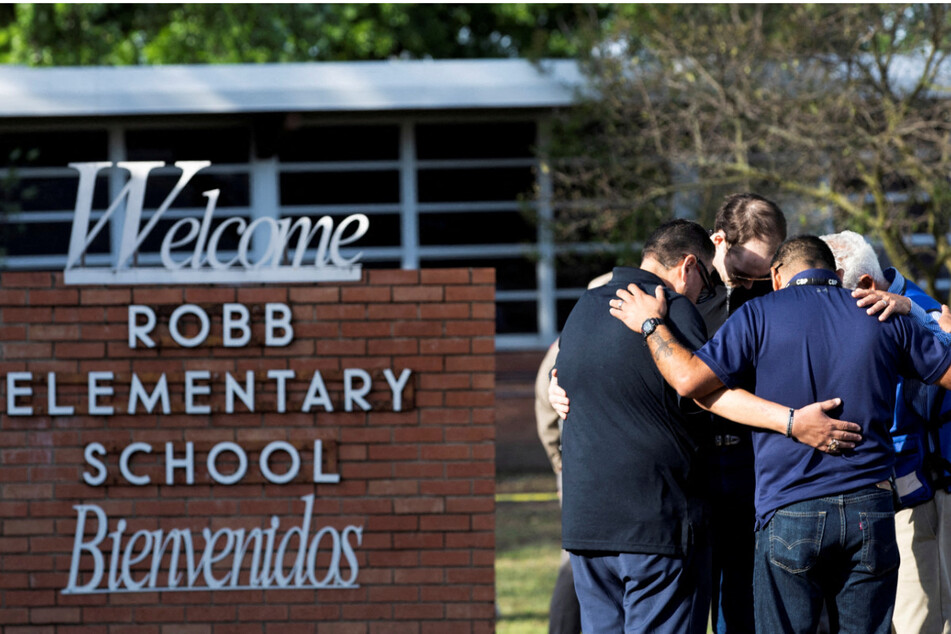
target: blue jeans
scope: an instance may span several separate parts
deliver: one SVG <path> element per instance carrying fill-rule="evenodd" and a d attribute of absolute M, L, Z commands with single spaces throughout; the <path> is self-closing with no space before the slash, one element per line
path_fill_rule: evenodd
<path fill-rule="evenodd" d="M 781 633 L 799 633 L 814 632 L 818 626 L 823 600 L 828 604 L 831 632 L 862 634 L 889 634 L 896 591 L 899 555 L 895 538 L 894 506 L 891 491 L 871 486 L 845 494 L 808 500 L 782 507 L 756 535 L 756 555 L 754 571 L 754 595 L 756 632 Z"/>
<path fill-rule="evenodd" d="M 647 554 L 592 552 L 570 553 L 576 591 L 581 608 L 581 623 L 583 632 L 600 633 L 704 634 L 707 630 L 710 601 L 709 547 L 704 545 L 692 548 L 691 554 L 684 558 Z"/>

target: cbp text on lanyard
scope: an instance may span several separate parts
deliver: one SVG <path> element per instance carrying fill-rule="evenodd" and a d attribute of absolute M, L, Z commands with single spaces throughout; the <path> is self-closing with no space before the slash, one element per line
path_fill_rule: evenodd
<path fill-rule="evenodd" d="M 804 286 L 808 285 L 817 286 L 841 287 L 842 285 L 840 280 L 836 278 L 799 278 L 788 283 L 783 287 L 786 288 L 793 286 Z"/>

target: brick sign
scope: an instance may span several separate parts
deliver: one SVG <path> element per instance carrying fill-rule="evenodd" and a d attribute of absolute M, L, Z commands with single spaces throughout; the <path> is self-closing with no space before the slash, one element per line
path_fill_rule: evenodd
<path fill-rule="evenodd" d="M 494 626 L 494 272 L 488 268 L 412 271 L 363 270 L 360 281 L 330 285 L 158 286 L 66 286 L 61 273 L 9 272 L 0 276 L 0 599 L 0 625 L 4 632 L 274 632 L 489 632 Z"/>

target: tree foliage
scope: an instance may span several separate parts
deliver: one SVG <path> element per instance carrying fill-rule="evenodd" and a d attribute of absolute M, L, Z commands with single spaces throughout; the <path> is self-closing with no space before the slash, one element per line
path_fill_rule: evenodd
<path fill-rule="evenodd" d="M 587 61 L 594 97 L 564 120 L 557 153 L 570 159 L 557 163 L 556 180 L 562 218 L 572 231 L 587 226 L 629 231 L 628 239 L 672 209 L 708 220 L 724 192 L 750 189 L 777 198 L 804 230 L 821 232 L 850 227 L 879 239 L 892 262 L 907 273 L 927 279 L 931 293 L 943 267 L 951 268 L 951 186 L 951 95 L 946 92 L 951 75 L 946 62 L 951 32 L 951 14 L 945 5 L 639 5 L 627 7 Z M 930 244 L 917 246 L 906 239 L 913 233 L 930 235 Z"/>
<path fill-rule="evenodd" d="M 577 32 L 586 24 L 609 12 L 607 6 L 559 4 L 295 4 L 79 4 L 17 4 L 0 6 L 0 63 L 39 66 L 288 62 L 343 60 L 381 60 L 396 57 L 412 58 L 563 57 L 578 54 Z"/>

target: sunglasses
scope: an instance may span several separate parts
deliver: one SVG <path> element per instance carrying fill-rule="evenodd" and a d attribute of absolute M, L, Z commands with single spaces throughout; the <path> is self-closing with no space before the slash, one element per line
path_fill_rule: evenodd
<path fill-rule="evenodd" d="M 715 295 L 716 291 L 716 286 L 713 282 L 710 274 L 703 262 L 695 255 L 698 264 L 697 269 L 703 283 L 703 287 L 698 296 L 697 303 L 700 303 L 709 299 Z"/>
<path fill-rule="evenodd" d="M 757 276 L 759 277 L 750 276 L 743 274 L 735 273 L 731 275 L 731 279 L 736 281 L 745 282 L 757 282 L 770 281 L 772 277 L 768 275 L 764 276 Z"/>

